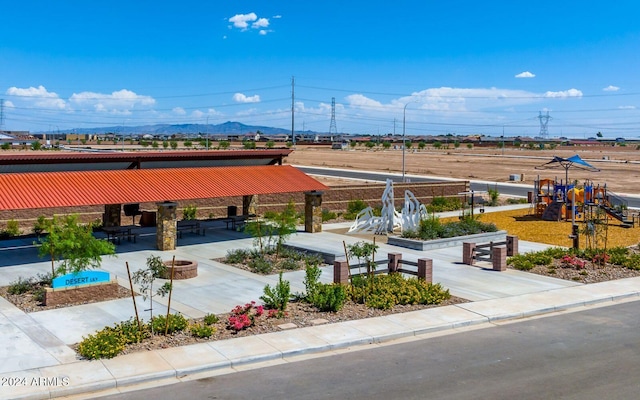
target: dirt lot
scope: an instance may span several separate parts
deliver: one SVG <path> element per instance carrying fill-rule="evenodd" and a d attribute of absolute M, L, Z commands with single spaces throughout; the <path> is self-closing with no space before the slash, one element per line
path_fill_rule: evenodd
<path fill-rule="evenodd" d="M 505 148 L 504 153 L 499 149 L 469 148 L 463 147 L 456 149 L 442 149 L 438 150 L 428 147 L 423 150 L 407 150 L 405 154 L 405 173 L 468 179 L 507 182 L 512 174 L 524 175 L 525 179 L 523 183 L 532 185 L 536 177 L 564 179 L 564 169 L 540 170 L 534 168 L 551 160 L 554 156 L 569 157 L 577 154 L 602 171 L 595 173 L 573 168 L 569 170 L 569 180 L 577 179 L 581 184 L 588 178 L 595 184 L 606 185 L 613 192 L 624 194 L 640 193 L 640 151 L 633 146 L 559 147 L 553 150 L 530 150 Z M 316 147 L 299 147 L 286 159 L 287 163 L 297 165 L 333 167 L 402 173 L 402 150 L 367 150 L 359 145 L 355 150 L 334 150 Z M 327 181 L 329 185 L 335 181 Z"/>

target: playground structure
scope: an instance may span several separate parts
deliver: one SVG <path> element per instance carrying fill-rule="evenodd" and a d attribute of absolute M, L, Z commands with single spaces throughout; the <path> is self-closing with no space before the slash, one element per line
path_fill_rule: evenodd
<path fill-rule="evenodd" d="M 533 199 L 531 201 L 534 214 L 538 217 L 548 221 L 582 221 L 593 220 L 598 214 L 599 209 L 607 216 L 619 221 L 623 227 L 633 227 L 636 219 L 629 213 L 626 200 L 607 189 L 607 185 L 595 185 L 590 180 L 586 180 L 583 185 L 555 179 L 542 179 L 538 178 L 534 183 Z"/>

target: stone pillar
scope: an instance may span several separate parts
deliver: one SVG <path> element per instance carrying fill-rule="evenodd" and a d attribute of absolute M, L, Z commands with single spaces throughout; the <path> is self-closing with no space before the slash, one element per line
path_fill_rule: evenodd
<path fill-rule="evenodd" d="M 244 197 L 243 195 L 242 215 L 256 215 L 257 213 L 257 200 L 258 196 L 256 195 L 245 195 Z"/>
<path fill-rule="evenodd" d="M 497 246 L 492 248 L 492 262 L 494 271 L 506 271 L 507 267 L 507 250 L 506 246 Z"/>
<path fill-rule="evenodd" d="M 156 236 L 156 244 L 158 249 L 162 251 L 173 250 L 176 248 L 177 236 L 177 226 L 176 217 L 177 203 L 173 202 L 164 202 L 162 203 L 157 203 Z"/>
<path fill-rule="evenodd" d="M 314 191 L 312 192 L 305 192 L 305 232 L 314 233 L 322 231 L 322 211 L 321 207 L 322 201 L 322 196 L 323 192 L 319 191 Z"/>
<path fill-rule="evenodd" d="M 469 265 L 473 265 L 474 263 L 475 254 L 476 250 L 476 243 L 464 242 L 463 245 L 463 252 L 462 259 L 463 264 Z"/>
<path fill-rule="evenodd" d="M 428 283 L 432 283 L 433 277 L 433 260 L 431 259 L 422 258 L 418 260 L 418 278 L 424 279 Z"/>
<path fill-rule="evenodd" d="M 334 277 L 333 282 L 340 284 L 345 284 L 349 283 L 349 269 L 347 261 L 334 261 Z"/>
<path fill-rule="evenodd" d="M 400 253 L 388 253 L 388 273 L 390 274 L 396 272 L 400 267 L 400 262 L 402 259 L 402 254 Z"/>
<path fill-rule="evenodd" d="M 506 240 L 507 252 L 507 256 L 511 257 L 519 254 L 518 247 L 519 246 L 518 241 L 518 236 L 512 235 L 507 235 Z"/>
<path fill-rule="evenodd" d="M 121 204 L 107 204 L 103 207 L 105 207 L 105 211 L 103 215 L 103 226 L 108 227 L 121 226 Z"/>

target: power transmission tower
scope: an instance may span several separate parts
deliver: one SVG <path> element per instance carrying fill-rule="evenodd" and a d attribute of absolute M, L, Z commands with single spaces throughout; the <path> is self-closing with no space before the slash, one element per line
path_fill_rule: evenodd
<path fill-rule="evenodd" d="M 337 129 L 335 117 L 335 97 L 332 97 L 331 108 L 331 117 L 329 133 L 331 135 L 337 135 Z"/>
<path fill-rule="evenodd" d="M 548 123 L 551 118 L 548 111 L 546 111 L 546 114 L 542 114 L 541 110 L 538 117 L 540 122 L 540 132 L 539 136 L 545 139 L 549 138 L 548 137 Z"/>
<path fill-rule="evenodd" d="M 4 127 L 4 99 L 0 99 L 0 132 L 4 132 L 3 125 Z"/>

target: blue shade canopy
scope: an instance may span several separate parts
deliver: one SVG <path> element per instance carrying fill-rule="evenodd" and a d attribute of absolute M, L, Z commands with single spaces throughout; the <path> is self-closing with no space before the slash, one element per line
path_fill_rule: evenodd
<path fill-rule="evenodd" d="M 562 168 L 566 170 L 572 167 L 589 171 L 594 172 L 599 172 L 600 170 L 583 160 L 578 154 L 568 158 L 564 158 L 556 156 L 550 161 L 540 166 L 534 167 L 537 169 L 547 169 Z"/>

